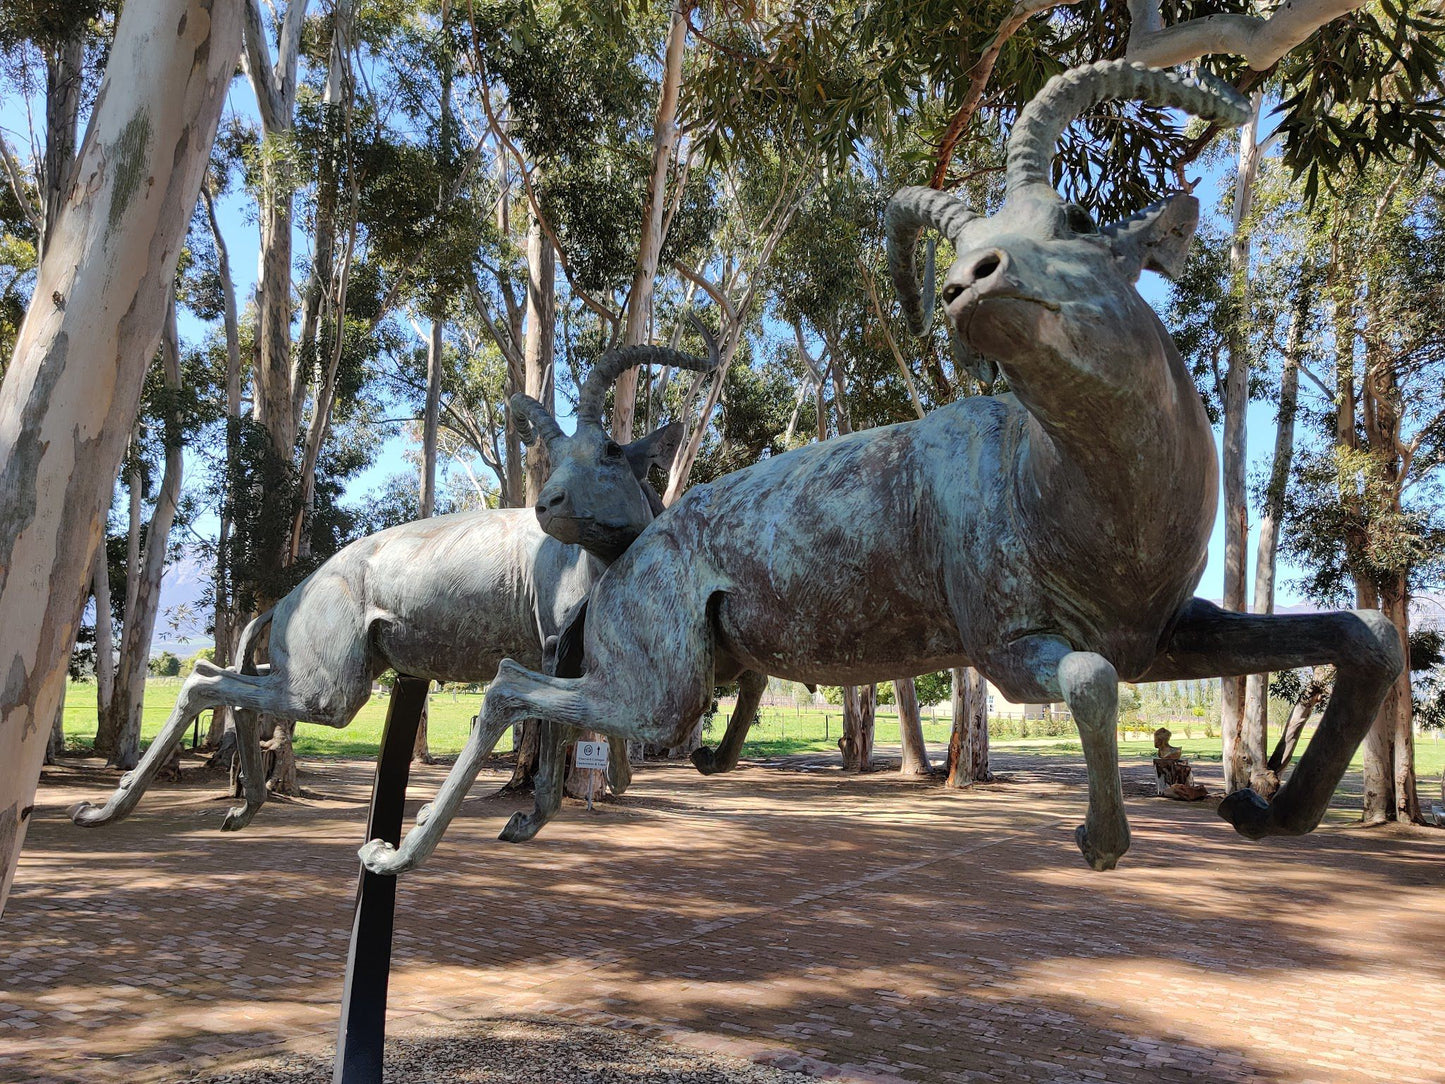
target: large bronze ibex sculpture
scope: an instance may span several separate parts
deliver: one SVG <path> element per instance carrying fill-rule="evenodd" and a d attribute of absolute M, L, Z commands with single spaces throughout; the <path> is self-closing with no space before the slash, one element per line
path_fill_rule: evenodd
<path fill-rule="evenodd" d="M 1094 869 L 1111 869 L 1129 845 L 1116 748 L 1117 682 L 1242 675 L 1333 661 L 1339 670 L 1337 689 L 1308 750 L 1270 805 L 1246 789 L 1228 796 L 1219 811 L 1248 837 L 1312 830 L 1402 663 L 1398 636 L 1379 612 L 1270 616 L 1230 613 L 1191 596 L 1204 567 L 1217 486 L 1212 430 L 1191 379 L 1162 324 L 1133 286 L 1142 269 L 1177 270 L 1197 221 L 1197 201 L 1181 194 L 1100 231 L 1048 183 L 1054 145 L 1067 124 L 1099 99 L 1139 96 L 1235 125 L 1249 115 L 1239 95 L 1127 63 L 1110 61 L 1057 76 L 1021 113 L 1009 141 L 1004 205 L 983 218 L 938 191 L 905 188 L 887 212 L 891 261 L 908 313 L 923 323 L 912 253 L 924 227 L 942 231 L 957 253 L 943 291 L 951 332 L 1006 375 L 1011 394 L 960 400 L 914 422 L 867 431 L 793 451 L 691 490 L 657 519 L 598 582 L 585 617 L 583 677 L 549 678 L 505 661 L 490 690 L 479 727 L 436 798 L 434 813 L 395 848 L 373 840 L 361 852 L 373 872 L 396 873 L 414 867 L 434 849 L 491 744 L 514 719 L 532 717 L 655 741 L 669 741 L 701 711 L 714 680 L 746 668 L 797 680 L 851 684 L 972 663 L 1015 702 L 1067 702 L 1079 728 L 1089 776 L 1089 809 L 1076 841 Z"/>
<path fill-rule="evenodd" d="M 521 396 L 516 403 L 527 441 L 545 440 L 554 472 L 537 509 L 478 510 L 404 524 L 356 541 L 338 552 L 243 632 L 234 670 L 200 660 L 180 690 L 175 708 L 140 762 L 101 807 L 82 802 L 70 811 L 75 823 L 94 828 L 128 816 L 196 715 L 219 704 L 235 706 L 245 803 L 230 810 L 221 827 L 232 831 L 247 825 L 266 799 L 256 713 L 344 728 L 370 697 L 373 679 L 389 667 L 413 676 L 444 681 L 486 681 L 506 657 L 540 668 L 548 639 L 556 636 L 610 562 L 626 549 L 662 507 L 645 477 L 650 464 L 670 465 L 683 428 L 676 422 L 622 448 L 608 438 L 600 421 L 607 390 L 625 368 L 649 362 L 705 372 L 719 364 L 716 346 L 699 323 L 711 355 L 705 360 L 655 347 L 624 348 L 601 357 L 580 388 L 576 433 L 568 437 L 540 404 Z M 545 727 L 538 768 L 540 819 L 559 806 L 564 752 L 555 728 Z M 756 694 L 729 722 L 739 746 L 757 706 Z M 542 820 L 518 815 L 508 835 L 528 839 Z M 254 665 L 256 642 L 269 625 L 268 665 Z M 627 757 L 614 754 L 611 767 L 626 776 Z M 545 510 L 547 527 L 562 540 L 544 534 L 537 514 Z M 744 684 L 759 695 L 767 678 Z"/>

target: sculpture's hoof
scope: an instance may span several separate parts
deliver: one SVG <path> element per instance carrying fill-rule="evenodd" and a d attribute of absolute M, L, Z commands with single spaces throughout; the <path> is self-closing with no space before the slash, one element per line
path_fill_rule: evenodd
<path fill-rule="evenodd" d="M 1218 814 L 1232 825 L 1238 833 L 1252 840 L 1258 840 L 1273 834 L 1271 823 L 1271 808 L 1268 802 L 1250 788 L 1233 791 L 1222 800 L 1218 808 Z"/>
<path fill-rule="evenodd" d="M 1112 850 L 1106 850 L 1095 846 L 1088 832 L 1086 825 L 1079 825 L 1076 829 L 1075 836 L 1076 842 L 1086 861 L 1092 869 L 1102 872 L 1114 869 L 1119 859 L 1127 849 L 1127 839 L 1122 847 Z"/>
<path fill-rule="evenodd" d="M 716 756 L 714 750 L 708 747 L 701 747 L 693 751 L 690 758 L 694 765 L 701 774 L 709 775 L 717 773 Z"/>
<path fill-rule="evenodd" d="M 221 831 L 239 831 L 248 826 L 260 806 L 247 804 L 230 808 L 227 813 L 221 826 Z"/>
<path fill-rule="evenodd" d="M 372 873 L 387 876 L 395 876 L 411 868 L 411 863 L 402 858 L 396 848 L 384 840 L 374 839 L 363 845 L 357 852 L 363 866 Z"/>
<path fill-rule="evenodd" d="M 434 807 L 434 803 L 425 803 L 418 811 L 414 822 L 418 826 L 424 825 L 432 814 Z"/>
<path fill-rule="evenodd" d="M 532 840 L 538 833 L 545 822 L 534 815 L 529 815 L 518 812 L 513 814 L 498 837 L 500 840 L 513 843 L 523 843 Z"/>
<path fill-rule="evenodd" d="M 97 806 L 87 802 L 80 802 L 68 809 L 67 814 L 76 825 L 83 827 L 96 827 L 108 824 L 114 818 L 105 811 L 104 806 Z"/>

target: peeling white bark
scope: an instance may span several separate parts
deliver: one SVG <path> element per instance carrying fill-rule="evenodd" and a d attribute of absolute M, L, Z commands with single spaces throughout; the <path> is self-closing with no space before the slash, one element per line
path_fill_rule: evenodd
<path fill-rule="evenodd" d="M 77 629 L 107 505 L 140 395 L 142 378 L 159 340 L 179 250 L 194 206 L 240 43 L 239 0 L 129 0 L 120 15 L 108 67 L 36 287 L 0 396 L 0 766 L 0 908 L 8 898 L 52 719 L 65 684 L 67 658 Z"/>

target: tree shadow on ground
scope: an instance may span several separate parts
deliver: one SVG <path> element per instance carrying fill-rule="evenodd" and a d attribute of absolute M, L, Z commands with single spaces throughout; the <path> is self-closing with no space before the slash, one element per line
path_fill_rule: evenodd
<path fill-rule="evenodd" d="M 1084 807 L 1080 765 L 1031 756 L 1010 767 L 1015 784 L 960 792 L 867 776 L 754 769 L 703 781 L 683 765 L 644 769 L 630 795 L 589 815 L 573 804 L 534 844 L 513 848 L 491 838 L 524 798 L 469 800 L 430 865 L 404 879 L 399 896 L 393 1005 L 459 1015 L 506 1011 L 509 998 L 536 995 L 712 1035 L 745 1034 L 788 1045 L 831 1063 L 871 1066 L 919 1080 L 1076 1080 L 1103 1064 L 1107 1079 L 1350 1079 L 1348 1072 L 1290 1070 L 1293 1043 L 1351 1027 L 1357 1003 L 1394 986 L 1393 969 L 1445 982 L 1445 964 L 1418 949 L 1445 941 L 1438 891 L 1445 883 L 1440 839 L 1342 830 L 1258 846 L 1237 839 L 1209 808 L 1130 796 L 1136 844 L 1121 870 L 1104 876 L 1082 868 L 1071 835 Z M 2 1000 L 34 1015 L 20 1037 L 20 1080 L 85 1079 L 57 1076 L 55 1038 L 75 1035 L 67 1011 L 115 1025 L 89 1032 L 143 1064 L 194 1046 L 257 1043 L 334 1026 L 364 812 L 353 801 L 269 809 L 241 836 L 215 834 L 220 811 L 191 795 L 166 797 L 111 830 L 87 833 L 57 821 L 71 787 L 48 790 L 5 925 L 14 953 L 0 964 Z M 1383 1065 L 1440 1042 L 1440 1027 L 1427 1023 Z M 1389 1031 L 1362 1019 L 1353 1024 L 1362 1041 L 1390 1045 Z M 370 781 L 366 765 L 338 775 L 348 796 Z M 418 797 L 432 792 L 441 772 L 423 772 Z M 1290 990 L 1281 1004 L 1260 1004 L 1260 991 Z M 1390 916 L 1387 930 L 1360 920 L 1377 912 Z M 1296 1000 L 1313 1005 L 1303 1019 L 1291 1015 Z"/>

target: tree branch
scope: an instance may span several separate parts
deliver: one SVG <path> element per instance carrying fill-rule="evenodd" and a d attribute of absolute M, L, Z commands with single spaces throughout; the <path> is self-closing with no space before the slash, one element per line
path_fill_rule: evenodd
<path fill-rule="evenodd" d="M 942 189 L 946 180 L 948 167 L 963 133 L 976 113 L 1003 46 L 1034 14 L 1057 6 L 1073 4 L 1078 0 L 1020 0 L 1003 22 L 971 70 L 970 82 L 963 101 L 946 128 L 939 148 L 935 169 L 930 181 L 931 188 Z"/>
<path fill-rule="evenodd" d="M 32 200 L 25 186 L 23 173 L 8 144 L 0 131 L 0 157 L 3 157 L 4 168 L 13 193 L 27 220 L 36 232 L 37 238 L 44 234 L 44 221 L 43 212 L 37 201 Z"/>
<path fill-rule="evenodd" d="M 1157 5 L 1147 0 L 1130 0 L 1131 29 L 1125 58 L 1158 67 L 1169 67 L 1213 54 L 1227 53 L 1242 56 L 1254 71 L 1266 70 L 1325 24 L 1360 7 L 1364 0 L 1286 0 L 1267 18 L 1233 14 L 1210 15 L 1163 28 Z"/>

